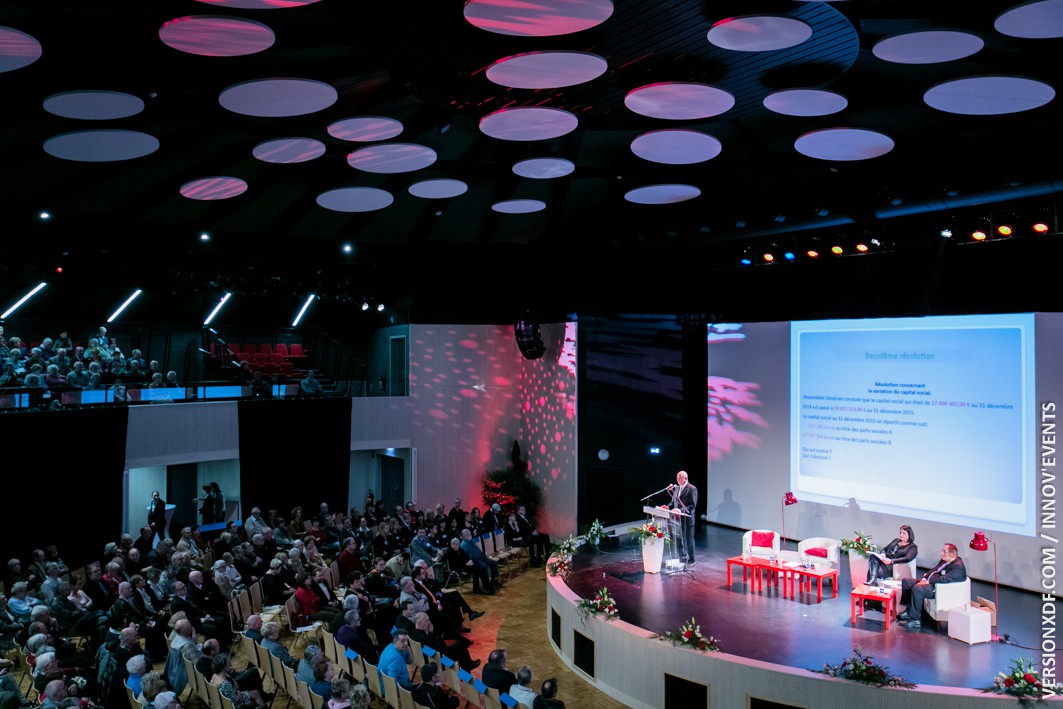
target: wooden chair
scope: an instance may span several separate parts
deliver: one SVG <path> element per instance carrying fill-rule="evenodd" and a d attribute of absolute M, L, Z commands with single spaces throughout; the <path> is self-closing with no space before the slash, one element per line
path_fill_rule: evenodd
<path fill-rule="evenodd" d="M 483 696 L 475 684 L 480 680 L 475 680 L 471 682 L 461 682 L 461 690 L 462 696 L 467 700 L 467 706 L 477 707 L 481 709 L 485 708 Z"/>
<path fill-rule="evenodd" d="M 335 664 L 338 664 L 339 659 L 336 653 L 336 644 L 335 637 L 326 627 L 322 627 L 322 649 L 324 654 L 329 660 Z"/>
<path fill-rule="evenodd" d="M 486 709 L 502 709 L 502 705 L 500 699 L 500 691 L 494 688 L 487 687 L 483 694 Z"/>
<path fill-rule="evenodd" d="M 289 629 L 292 634 L 292 646 L 299 637 L 303 637 L 310 633 L 318 634 L 317 632 L 322 626 L 321 621 L 315 621 L 309 625 L 305 626 L 297 626 L 296 621 L 299 616 L 299 606 L 298 601 L 294 595 L 286 601 L 285 606 L 288 615 L 289 623 Z"/>
<path fill-rule="evenodd" d="M 206 690 L 209 709 L 224 709 L 221 700 L 220 690 L 211 682 L 206 682 Z"/>
<path fill-rule="evenodd" d="M 315 709 L 314 702 L 311 696 L 311 692 L 307 683 L 297 678 L 296 681 L 296 696 L 298 704 L 303 709 Z M 318 703 L 316 709 L 320 709 L 321 705 Z"/>
<path fill-rule="evenodd" d="M 295 691 L 289 682 L 289 677 L 285 670 L 283 663 L 278 657 L 267 653 L 270 670 L 272 676 L 276 687 L 283 689 L 289 698 L 293 697 Z"/>
<path fill-rule="evenodd" d="M 341 570 L 337 561 L 335 560 L 330 563 L 331 583 L 331 587 L 334 589 L 338 589 L 343 582 L 341 574 Z"/>
<path fill-rule="evenodd" d="M 345 661 L 344 667 L 355 681 L 359 683 L 365 682 L 367 674 L 364 666 L 362 657 L 351 651 L 345 651 L 343 657 Z"/>
<path fill-rule="evenodd" d="M 140 709 L 143 705 L 139 702 L 132 689 L 123 681 L 123 685 L 126 692 L 129 703 L 130 709 Z"/>
<path fill-rule="evenodd" d="M 280 664 L 284 678 L 284 687 L 290 698 L 295 698 L 298 704 L 298 680 L 293 669 L 287 665 L 280 663 Z"/>
<path fill-rule="evenodd" d="M 397 682 L 394 678 L 387 675 L 382 675 L 381 680 L 384 693 L 384 701 L 392 709 L 399 709 L 398 686 Z"/>
<path fill-rule="evenodd" d="M 187 658 L 182 657 L 187 675 L 187 682 L 189 690 L 188 700 L 194 695 L 202 697 L 201 698 L 205 697 L 205 690 L 202 686 L 206 681 L 195 667 L 194 663 Z"/>
<path fill-rule="evenodd" d="M 397 689 L 398 693 L 398 705 L 399 709 L 415 709 L 418 705 L 414 700 L 410 691 L 398 685 Z"/>
<path fill-rule="evenodd" d="M 365 676 L 369 690 L 376 698 L 385 699 L 384 692 L 381 682 L 381 676 L 378 670 L 377 666 L 367 661 L 363 657 L 363 661 L 365 672 Z"/>
<path fill-rule="evenodd" d="M 240 616 L 242 623 L 246 624 L 247 619 L 254 613 L 249 590 L 245 588 L 236 595 L 238 601 Z"/>

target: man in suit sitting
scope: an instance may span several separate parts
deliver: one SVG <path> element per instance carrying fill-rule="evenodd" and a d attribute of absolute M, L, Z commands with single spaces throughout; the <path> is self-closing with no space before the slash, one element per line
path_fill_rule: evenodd
<path fill-rule="evenodd" d="M 942 546 L 941 562 L 918 580 L 909 578 L 902 581 L 901 604 L 907 606 L 907 610 L 898 617 L 906 628 L 920 628 L 925 599 L 935 597 L 937 584 L 962 582 L 967 579 L 964 563 L 958 556 L 958 551 L 955 545 L 947 543 Z"/>

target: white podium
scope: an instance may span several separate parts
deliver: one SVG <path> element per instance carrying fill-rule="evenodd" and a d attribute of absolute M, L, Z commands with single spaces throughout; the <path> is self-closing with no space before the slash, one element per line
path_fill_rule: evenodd
<path fill-rule="evenodd" d="M 642 542 L 642 552 L 644 572 L 649 573 L 659 573 L 661 569 L 662 565 L 665 544 L 663 540 L 651 537 Z"/>

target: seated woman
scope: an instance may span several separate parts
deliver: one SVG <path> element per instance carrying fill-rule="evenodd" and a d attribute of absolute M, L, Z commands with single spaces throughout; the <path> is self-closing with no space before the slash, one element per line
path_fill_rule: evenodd
<path fill-rule="evenodd" d="M 241 691 L 232 675 L 232 666 L 229 654 L 220 652 L 212 661 L 211 668 L 214 674 L 209 682 L 217 687 L 221 695 L 229 699 L 237 709 L 254 709 L 266 706 L 266 702 L 260 691 L 254 690 Z"/>
<path fill-rule="evenodd" d="M 899 530 L 899 537 L 891 541 L 881 552 L 885 559 L 883 560 L 872 554 L 868 556 L 868 569 L 867 584 L 873 584 L 880 578 L 892 577 L 894 564 L 905 564 L 917 558 L 918 548 L 914 542 L 914 533 L 909 525 L 902 525 Z"/>

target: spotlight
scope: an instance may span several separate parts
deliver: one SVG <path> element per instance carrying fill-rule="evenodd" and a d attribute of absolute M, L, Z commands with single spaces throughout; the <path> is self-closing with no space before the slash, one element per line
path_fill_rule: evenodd
<path fill-rule="evenodd" d="M 946 228 L 939 231 L 940 236 L 944 238 L 950 238 L 954 235 L 951 229 Z"/>
<path fill-rule="evenodd" d="M 1002 224 L 997 227 L 997 232 L 1002 236 L 1011 236 L 1013 232 L 1012 226 L 1006 224 Z"/>
<path fill-rule="evenodd" d="M 204 326 L 210 325 L 211 322 L 225 304 L 232 296 L 232 292 L 226 292 L 204 322 Z"/>
<path fill-rule="evenodd" d="M 211 238 L 210 234 L 206 232 L 202 232 L 199 236 L 199 240 L 203 242 L 207 242 L 211 240 Z"/>
<path fill-rule="evenodd" d="M 307 309 L 315 297 L 315 294 L 310 294 L 307 299 L 302 306 L 292 323 L 292 328 L 297 327 L 299 323 L 304 315 Z"/>
<path fill-rule="evenodd" d="M 51 214 L 47 211 L 41 211 L 38 216 L 41 221 L 46 221 L 50 219 L 51 218 Z"/>
<path fill-rule="evenodd" d="M 138 296 L 142 294 L 142 289 L 136 289 L 114 312 L 105 322 L 109 323 L 113 322 Z"/>
<path fill-rule="evenodd" d="M 788 251 L 783 254 L 785 261 L 794 261 L 796 257 L 794 253 L 789 251 Z"/>
<path fill-rule="evenodd" d="M 7 318 L 34 295 L 46 286 L 46 282 L 41 282 L 20 299 L 0 316 L 0 320 L 3 320 Z"/>
<path fill-rule="evenodd" d="M 812 259 L 818 258 L 819 254 L 817 251 L 811 249 L 806 252 L 806 255 L 810 258 L 814 258 Z"/>
<path fill-rule="evenodd" d="M 986 240 L 987 236 L 985 232 L 980 230 L 977 230 L 971 233 L 971 238 L 976 241 L 982 241 Z"/>
<path fill-rule="evenodd" d="M 865 253 L 868 251 L 868 247 L 866 244 L 860 243 L 861 244 L 857 244 L 855 248 L 858 252 Z"/>
<path fill-rule="evenodd" d="M 871 243 L 873 246 L 880 247 L 882 244 L 880 240 L 876 238 L 871 238 Z"/>
<path fill-rule="evenodd" d="M 363 311 L 367 311 L 370 307 L 367 301 L 363 301 L 361 305 L 361 310 Z"/>
<path fill-rule="evenodd" d="M 765 262 L 768 263 L 772 263 L 774 262 L 774 258 L 773 254 L 769 253 L 765 253 L 762 257 Z"/>
<path fill-rule="evenodd" d="M 659 455 L 661 451 L 660 447 L 656 446 L 653 446 L 649 448 L 649 453 L 652 455 Z"/>
<path fill-rule="evenodd" d="M 1046 234 L 1049 230 L 1049 226 L 1045 223 L 1039 222 L 1032 225 L 1033 232 L 1040 234 Z"/>
<path fill-rule="evenodd" d="M 378 312 L 382 312 L 386 309 L 383 303 L 378 303 L 376 309 Z"/>
<path fill-rule="evenodd" d="M 352 244 L 348 243 L 343 243 L 342 248 L 343 253 L 349 254 L 353 252 L 353 248 Z"/>
<path fill-rule="evenodd" d="M 744 266 L 748 266 L 751 265 L 752 261 L 747 257 L 742 257 L 744 258 L 740 259 L 740 264 Z"/>
<path fill-rule="evenodd" d="M 834 245 L 836 246 L 831 247 L 831 252 L 836 255 L 841 255 L 843 252 L 843 248 L 840 246 Z"/>

